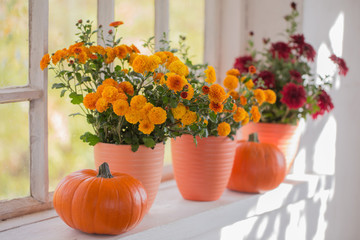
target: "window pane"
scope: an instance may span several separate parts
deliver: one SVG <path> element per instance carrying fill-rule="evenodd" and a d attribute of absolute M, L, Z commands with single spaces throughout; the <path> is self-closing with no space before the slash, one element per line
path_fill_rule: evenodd
<path fill-rule="evenodd" d="M 204 43 L 204 29 L 205 7 L 205 0 L 184 0 L 180 1 L 170 0 L 170 21 L 169 25 L 170 31 L 169 36 L 171 41 L 175 44 L 177 43 L 180 35 L 185 35 L 187 38 L 187 45 L 190 46 L 189 54 L 194 63 L 203 63 Z"/>
<path fill-rule="evenodd" d="M 4 87 L 20 85 L 26 85 L 28 82 L 28 1 L 20 0 L 0 0 L 0 56 L 2 56 L 0 62 L 0 88 Z"/>
<path fill-rule="evenodd" d="M 119 36 L 124 37 L 123 44 L 133 44 L 138 47 L 141 52 L 148 53 L 142 46 L 143 42 L 154 35 L 154 28 L 155 16 L 154 1 L 144 0 L 115 0 L 115 20 L 120 20 L 125 23 L 119 29 Z"/>
<path fill-rule="evenodd" d="M 28 116 L 29 102 L 21 102 L 19 103 L 0 104 L 0 181 L 0 200 L 22 197 L 30 195 L 30 186 L 29 161 L 30 157 L 29 150 L 29 131 Z"/>
<path fill-rule="evenodd" d="M 87 131 L 91 131 L 91 126 L 86 123 L 86 119 L 80 116 L 73 117 L 69 117 L 69 114 L 80 112 L 80 107 L 71 104 L 67 94 L 62 98 L 60 98 L 60 90 L 50 89 L 55 80 L 53 72 L 49 70 L 49 88 L 48 113 L 49 135 L 49 175 L 50 191 L 54 190 L 60 180 L 71 172 L 86 168 L 94 168 L 93 153 L 93 149 L 88 144 L 81 141 L 80 136 Z M 76 38 L 75 34 L 77 31 L 75 24 L 80 19 L 93 21 L 93 27 L 97 26 L 96 20 L 97 12 L 97 0 L 64 0 L 60 1 L 56 0 L 49 0 L 49 53 L 53 53 L 59 49 L 67 48 L 75 42 Z M 76 9 L 76 11 L 69 11 L 69 9 Z"/>

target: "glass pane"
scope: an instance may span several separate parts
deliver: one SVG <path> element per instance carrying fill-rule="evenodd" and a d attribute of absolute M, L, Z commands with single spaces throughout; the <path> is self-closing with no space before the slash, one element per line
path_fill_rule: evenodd
<path fill-rule="evenodd" d="M 138 47 L 141 52 L 148 53 L 142 46 L 145 40 L 155 35 L 154 34 L 155 12 L 154 5 L 154 1 L 144 0 L 115 0 L 115 20 L 123 21 L 125 23 L 119 29 L 119 36 L 124 37 L 123 44 L 133 44 Z"/>
<path fill-rule="evenodd" d="M 180 1 L 170 0 L 170 21 L 169 25 L 170 31 L 169 35 L 170 39 L 174 44 L 178 42 L 179 35 L 184 35 L 187 39 L 187 44 L 190 48 L 189 53 L 193 63 L 203 63 L 204 43 L 204 29 L 205 7 L 205 0 L 184 0 Z"/>
<path fill-rule="evenodd" d="M 91 126 L 87 124 L 85 119 L 81 116 L 69 117 L 69 114 L 80 112 L 79 107 L 71 104 L 68 96 L 60 97 L 60 90 L 50 89 L 54 81 L 54 75 L 52 71 L 49 71 L 49 88 L 48 113 L 49 135 L 49 175 L 50 191 L 54 190 L 60 180 L 71 172 L 86 168 L 94 168 L 93 153 L 93 148 L 80 140 L 80 136 L 87 131 L 91 131 Z M 49 0 L 49 53 L 53 53 L 59 49 L 67 48 L 75 42 L 76 38 L 75 34 L 77 31 L 75 24 L 80 19 L 93 21 L 93 26 L 96 27 L 97 5 L 97 0 L 64 0 L 60 1 L 56 0 Z M 76 11 L 69 11 L 69 9 L 76 9 Z"/>
<path fill-rule="evenodd" d="M 0 62 L 0 88 L 4 87 L 20 85 L 26 85 L 28 82 L 28 12 L 28 1 L 20 0 L 0 0 L 0 56 L 2 56 Z"/>
<path fill-rule="evenodd" d="M 30 184 L 29 161 L 30 157 L 29 150 L 29 131 L 28 116 L 29 102 L 21 102 L 19 103 L 0 104 L 0 181 L 0 200 L 22 197 L 30 195 Z"/>

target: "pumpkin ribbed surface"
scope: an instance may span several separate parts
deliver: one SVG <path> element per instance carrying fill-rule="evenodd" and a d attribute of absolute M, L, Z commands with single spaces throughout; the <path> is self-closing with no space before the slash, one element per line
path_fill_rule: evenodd
<path fill-rule="evenodd" d="M 96 167 L 100 166 L 103 162 L 107 162 L 112 170 L 118 172 L 127 173 L 140 181 L 146 189 L 148 197 L 148 210 L 150 209 L 156 197 L 161 180 L 164 156 L 164 144 L 162 143 L 157 144 L 154 149 L 148 148 L 144 146 L 140 146 L 137 152 L 132 152 L 130 145 L 119 145 L 103 143 L 99 143 L 95 145 L 94 150 L 95 165 Z"/>
<path fill-rule="evenodd" d="M 286 160 L 286 172 L 287 174 L 290 170 L 297 153 L 299 145 L 300 139 L 300 128 L 296 125 L 285 124 L 267 123 L 249 123 L 241 128 L 238 133 L 238 140 L 247 140 L 250 133 L 258 132 L 258 138 L 261 143 L 270 143 L 278 147 L 284 155 Z"/>
<path fill-rule="evenodd" d="M 185 199 L 200 201 L 213 201 L 219 199 L 226 187 L 232 169 L 236 145 L 236 141 L 232 141 L 226 137 L 219 137 L 197 138 L 198 144 L 194 144 L 193 136 L 189 135 L 184 135 L 174 140 L 173 138 L 171 143 L 173 166 L 175 179 L 180 192 Z"/>

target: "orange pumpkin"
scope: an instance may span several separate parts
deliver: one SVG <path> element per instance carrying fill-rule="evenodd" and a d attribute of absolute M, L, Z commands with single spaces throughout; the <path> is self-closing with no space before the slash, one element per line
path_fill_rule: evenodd
<path fill-rule="evenodd" d="M 249 135 L 249 141 L 240 141 L 237 147 L 232 171 L 230 179 L 228 183 L 228 188 L 232 190 L 253 193 L 258 193 L 276 188 L 284 179 L 286 174 L 286 161 L 282 152 L 273 144 L 261 143 L 258 142 L 257 132 Z"/>
<path fill-rule="evenodd" d="M 143 218 L 146 212 L 147 202 L 147 194 L 141 182 L 127 174 L 117 173 L 111 173 L 107 163 L 103 163 L 99 168 L 99 172 L 89 169 L 82 170 L 72 173 L 64 178 L 58 185 L 55 191 L 53 199 L 54 207 L 61 218 L 65 223 L 71 227 L 87 233 L 106 234 L 114 235 L 125 232 L 135 227 Z"/>

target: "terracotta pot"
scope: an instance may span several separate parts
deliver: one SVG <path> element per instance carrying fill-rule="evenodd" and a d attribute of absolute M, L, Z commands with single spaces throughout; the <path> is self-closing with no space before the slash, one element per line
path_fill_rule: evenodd
<path fill-rule="evenodd" d="M 290 171 L 297 153 L 299 145 L 301 132 L 299 125 L 282 124 L 270 123 L 250 123 L 240 128 L 238 132 L 237 138 L 239 141 L 248 139 L 249 134 L 256 132 L 258 133 L 259 141 L 263 143 L 271 143 L 278 147 L 283 153 L 286 159 L 286 175 Z"/>
<path fill-rule="evenodd" d="M 111 170 L 128 174 L 141 181 L 147 192 L 148 196 L 148 202 L 147 211 L 150 209 L 156 197 L 161 180 L 164 156 L 164 144 L 162 143 L 157 144 L 154 149 L 148 148 L 144 146 L 140 146 L 137 152 L 132 152 L 130 145 L 119 145 L 103 143 L 99 143 L 94 146 L 95 165 L 97 169 L 103 162 L 107 162 L 109 165 Z"/>
<path fill-rule="evenodd" d="M 233 164 L 236 146 L 236 141 L 233 141 L 226 137 L 219 137 L 197 138 L 197 145 L 194 143 L 193 136 L 189 135 L 184 135 L 174 140 L 173 138 L 171 144 L 173 165 L 175 180 L 182 196 L 187 200 L 204 201 L 213 201 L 219 199 L 225 189 L 230 176 Z"/>

